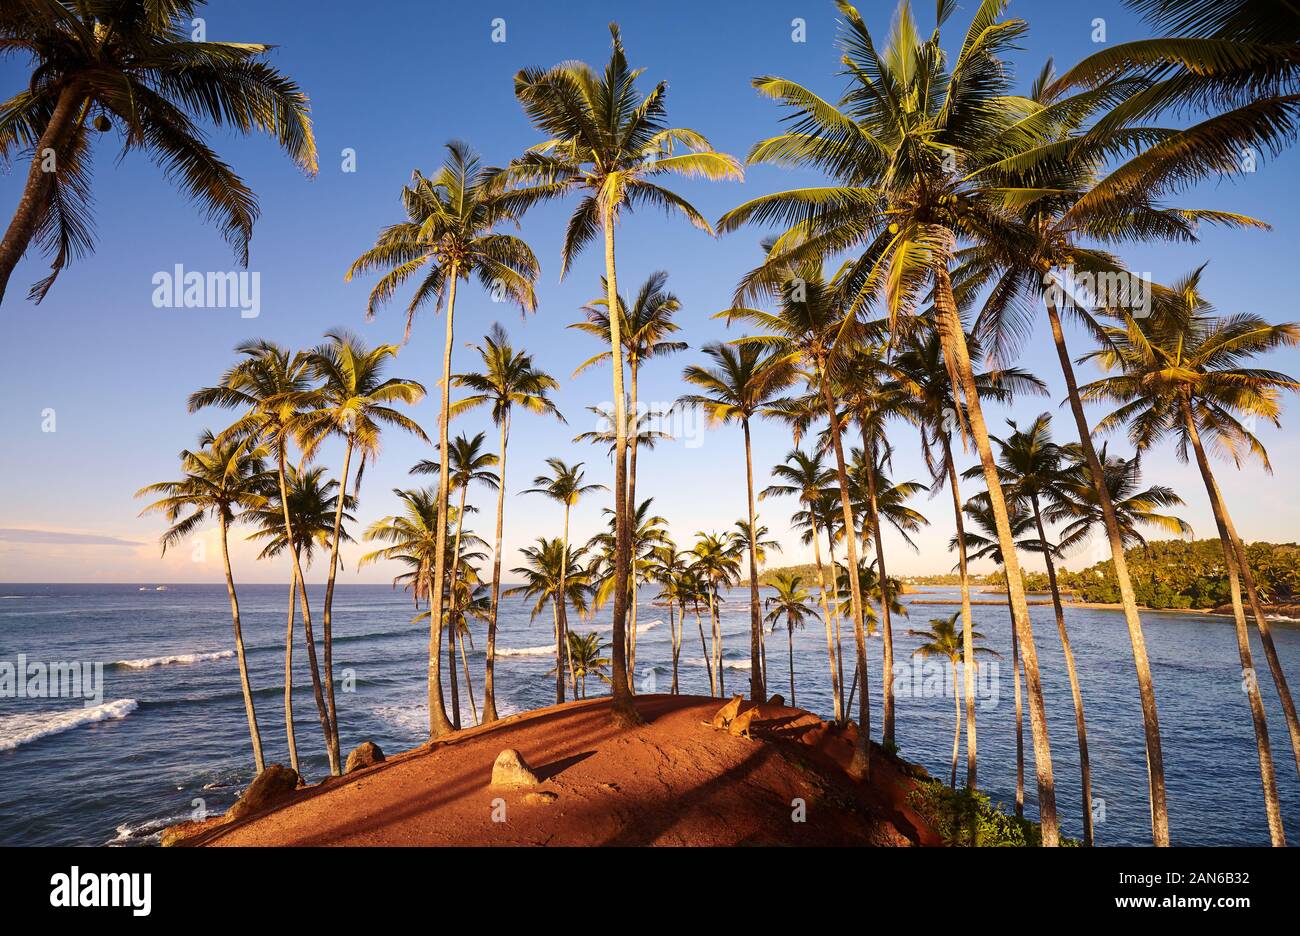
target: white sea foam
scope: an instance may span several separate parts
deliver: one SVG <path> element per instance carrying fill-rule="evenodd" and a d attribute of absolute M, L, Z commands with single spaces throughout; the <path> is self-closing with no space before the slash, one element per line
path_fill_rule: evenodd
<path fill-rule="evenodd" d="M 555 654 L 556 646 L 552 643 L 551 645 L 521 648 L 497 648 L 495 652 L 497 656 L 510 657 L 546 656 Z"/>
<path fill-rule="evenodd" d="M 114 847 L 153 844 L 159 843 L 165 830 L 172 825 L 191 819 L 192 815 L 186 814 L 134 823 L 123 823 L 117 826 L 115 837 L 106 842 L 105 846 Z"/>
<path fill-rule="evenodd" d="M 726 668 L 736 670 L 751 670 L 751 661 L 745 660 L 724 660 L 722 665 Z M 706 661 L 702 658 L 687 658 L 685 662 L 691 664 L 701 666 L 706 666 Z"/>
<path fill-rule="evenodd" d="M 135 669 L 141 669 L 174 664 L 189 664 L 227 659 L 234 657 L 235 653 L 231 650 L 217 652 L 185 654 L 117 661 L 113 665 L 119 667 Z"/>
<path fill-rule="evenodd" d="M 29 715 L 17 715 L 0 718 L 0 751 L 13 750 L 24 744 L 85 725 L 107 720 L 124 718 L 139 706 L 135 699 L 122 699 L 88 708 L 74 708 L 43 712 Z"/>

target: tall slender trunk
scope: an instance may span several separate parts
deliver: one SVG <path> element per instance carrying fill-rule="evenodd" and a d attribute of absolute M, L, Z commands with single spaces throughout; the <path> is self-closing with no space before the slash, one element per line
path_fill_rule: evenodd
<path fill-rule="evenodd" d="M 751 628 L 751 665 L 750 696 L 752 701 L 761 702 L 766 700 L 762 624 L 761 618 L 756 549 L 757 532 L 752 462 L 752 448 L 749 421 L 746 416 L 742 421 L 745 449 L 749 538 L 748 544 Z"/>
<path fill-rule="evenodd" d="M 48 200 L 54 173 L 44 171 L 45 153 L 52 152 L 56 161 L 63 158 L 63 152 L 76 125 L 77 115 L 82 103 L 82 94 L 75 83 L 70 82 L 61 89 L 50 118 L 36 145 L 22 194 L 14 215 L 0 243 L 0 305 L 3 302 L 8 282 L 15 267 L 26 251 L 36 231 L 43 208 Z"/>
<path fill-rule="evenodd" d="M 982 467 L 999 541 L 1007 566 L 1009 595 L 1020 640 L 1030 713 L 1031 731 L 1034 745 L 1042 842 L 1047 847 L 1059 846 L 1059 829 L 1055 798 L 1054 777 L 1037 653 L 1006 503 L 984 419 L 962 326 L 956 307 L 946 266 L 941 263 L 935 266 L 935 309 L 945 356 L 960 385 L 967 407 L 967 417 Z"/>
<path fill-rule="evenodd" d="M 287 627 L 285 648 L 284 683 L 284 707 L 286 736 L 291 768 L 301 776 L 302 774 L 296 748 L 296 736 L 294 727 L 292 698 L 293 684 L 293 640 L 297 594 L 297 582 L 291 578 Z"/>
<path fill-rule="evenodd" d="M 428 701 L 430 738 L 436 738 L 453 730 L 445 709 L 441 678 L 441 646 L 444 593 L 447 513 L 449 500 L 449 449 L 448 434 L 450 415 L 450 386 L 454 332 L 454 317 L 459 271 L 458 263 L 453 261 L 448 272 L 448 299 L 447 303 L 439 423 L 439 463 L 438 512 L 433 578 L 430 591 L 430 635 L 428 659 Z"/>
<path fill-rule="evenodd" d="M 814 513 L 814 505 L 809 502 L 808 507 L 810 520 L 815 561 L 818 571 L 820 601 L 822 609 L 832 687 L 834 718 L 837 724 L 842 722 L 842 710 L 839 681 L 837 674 L 837 661 L 831 627 L 831 616 L 827 594 L 825 575 L 820 551 L 819 532 Z"/>
<path fill-rule="evenodd" d="M 228 532 L 226 518 L 222 515 L 219 521 L 223 561 L 227 589 L 231 607 L 234 636 L 243 698 L 253 751 L 256 771 L 260 774 L 265 767 L 260 733 L 257 722 L 242 634 L 240 611 L 228 550 Z"/>
<path fill-rule="evenodd" d="M 1229 581 L 1243 685 L 1247 694 L 1252 718 L 1271 841 L 1274 847 L 1285 847 L 1285 836 L 1265 712 L 1253 663 L 1238 574 L 1239 560 L 1227 528 L 1221 494 L 1204 449 L 1189 402 L 1185 399 L 1180 402 L 1184 425 L 1194 450 L 1197 463 L 1208 493 L 1224 552 Z"/>
<path fill-rule="evenodd" d="M 636 481 L 638 448 L 640 425 L 638 406 L 638 361 L 635 354 L 628 354 L 630 420 L 632 424 L 628 444 L 628 475 L 626 501 L 626 509 L 630 525 L 636 522 Z M 629 688 L 632 693 L 636 693 L 636 653 L 638 637 L 638 597 L 636 577 L 636 557 L 629 544 L 630 557 L 628 570 L 630 595 L 629 599 L 628 670 Z M 633 536 L 631 527 L 629 527 L 629 541 Z"/>
<path fill-rule="evenodd" d="M 795 682 L 793 647 L 793 640 L 792 636 L 794 623 L 792 619 L 787 621 L 788 639 L 788 655 L 791 697 L 790 702 L 790 707 L 796 707 Z"/>
<path fill-rule="evenodd" d="M 895 712 L 893 688 L 893 652 L 889 588 L 883 544 L 882 528 L 877 497 L 877 476 L 874 446 L 867 446 L 864 437 L 864 460 L 866 464 L 868 494 L 869 518 L 873 531 L 881 594 L 881 623 L 883 650 L 883 688 L 882 738 L 887 744 L 895 741 Z"/>
<path fill-rule="evenodd" d="M 565 702 L 565 654 L 569 653 L 569 670 L 572 671 L 571 648 L 568 647 L 567 626 L 567 569 L 570 504 L 565 502 L 560 579 L 560 585 L 557 604 L 556 683 L 556 704 Z"/>
<path fill-rule="evenodd" d="M 452 707 L 452 723 L 456 731 L 462 727 L 459 702 L 458 679 L 456 671 L 456 651 L 459 635 L 459 622 L 457 618 L 457 587 L 460 561 L 460 552 L 468 484 L 468 480 L 460 489 L 459 494 L 456 531 L 453 542 L 452 562 L 448 579 L 448 588 L 449 610 L 447 616 L 448 650 L 448 674 Z"/>
<path fill-rule="evenodd" d="M 862 781 L 870 777 L 870 710 L 866 639 L 863 604 L 858 573 L 858 558 L 856 540 L 856 527 L 849 495 L 849 485 L 843 450 L 839 415 L 824 369 L 818 361 L 817 378 L 830 421 L 830 431 L 840 489 L 841 509 L 846 537 L 847 561 L 857 658 L 857 671 L 855 685 L 860 681 L 861 691 L 859 702 L 859 728 L 854 751 L 848 770 L 850 775 Z"/>
<path fill-rule="evenodd" d="M 950 788 L 956 790 L 956 783 L 957 769 L 960 751 L 960 743 L 962 727 L 962 702 L 957 677 L 957 661 L 952 659 L 951 664 L 953 668 L 953 689 L 955 709 L 955 729 L 951 761 Z"/>
<path fill-rule="evenodd" d="M 463 640 L 459 642 L 459 650 L 466 686 L 467 693 L 475 726 L 480 724 L 477 706 L 475 700 L 472 684 L 471 670 L 469 666 Z"/>
<path fill-rule="evenodd" d="M 324 695 L 311 618 L 309 599 L 298 553 L 299 547 L 293 529 L 288 504 L 288 493 L 286 479 L 286 458 L 283 443 L 277 444 L 278 464 L 278 480 L 282 513 L 286 534 L 286 543 L 291 558 L 294 580 L 297 585 L 303 616 L 305 638 L 313 687 L 313 692 L 322 727 L 331 774 L 337 776 L 340 772 L 336 754 L 330 743 L 333 735 L 332 722 Z"/>
<path fill-rule="evenodd" d="M 506 460 L 510 415 L 508 409 L 500 423 L 499 485 L 498 489 L 490 612 L 486 642 L 483 724 L 498 720 L 495 699 L 494 673 L 496 636 L 498 615 L 502 558 L 504 501 L 506 489 Z"/>
<path fill-rule="evenodd" d="M 841 605 L 838 591 L 837 566 L 834 551 L 833 532 L 828 527 L 828 559 L 830 564 L 832 584 L 834 585 L 832 610 L 834 621 L 835 658 L 838 675 L 839 707 L 841 711 L 841 725 L 846 724 L 850 717 L 849 706 L 845 703 L 844 694 L 846 684 L 844 679 L 842 638 L 841 629 Z"/>
<path fill-rule="evenodd" d="M 710 652 L 707 646 L 702 624 L 699 606 L 697 602 L 694 611 L 694 615 L 696 620 L 701 644 L 702 654 L 708 676 L 710 688 L 710 695 L 715 696 L 718 694 L 716 688 L 713 669 L 710 659 Z"/>
<path fill-rule="evenodd" d="M 1024 773 L 1023 714 L 1021 683 L 1021 670 L 1018 633 L 1015 625 L 1014 610 L 1010 598 L 1010 590 L 1008 587 L 1008 609 L 1011 620 L 1011 632 L 1014 687 L 1016 772 L 1015 813 L 1018 819 L 1024 817 Z"/>
<path fill-rule="evenodd" d="M 1143 717 L 1153 843 L 1159 847 L 1169 846 L 1168 811 L 1162 749 L 1155 693 L 1141 622 L 1124 552 L 1124 547 L 1115 509 L 1106 486 L 1104 472 L 1092 440 L 1057 308 L 1049 300 L 1046 305 L 1050 327 L 1066 386 L 1068 399 L 1097 499 L 1102 512 L 1134 658 Z"/>
<path fill-rule="evenodd" d="M 669 694 L 677 695 L 679 691 L 678 670 L 682 631 L 684 625 L 685 609 L 681 608 L 681 621 L 676 621 L 676 607 L 674 601 L 669 599 L 669 615 L 672 658 L 672 680 Z"/>
<path fill-rule="evenodd" d="M 1092 794 L 1090 761 L 1088 751 L 1086 723 L 1082 696 L 1075 663 L 1065 622 L 1053 556 L 1049 545 L 1037 495 L 1030 498 L 1034 514 L 1039 541 L 1042 547 L 1057 626 L 1067 670 L 1074 709 L 1080 761 L 1084 846 L 1092 846 L 1094 842 L 1094 827 L 1092 813 Z"/>
<path fill-rule="evenodd" d="M 721 629 L 720 624 L 720 612 L 718 608 L 716 584 L 711 587 L 710 594 L 710 615 L 712 631 L 714 668 L 717 675 L 718 691 L 720 696 L 725 696 L 725 683 L 724 664 Z"/>
<path fill-rule="evenodd" d="M 345 503 L 347 486 L 355 440 L 350 434 L 347 440 L 333 527 L 330 561 L 323 608 L 323 648 L 326 695 L 331 724 L 330 744 L 333 762 L 340 762 L 340 746 L 332 661 L 332 615 L 334 591 L 339 558 L 342 519 Z"/>
<path fill-rule="evenodd" d="M 972 631 L 972 613 L 967 551 L 965 540 L 964 521 L 958 475 L 952 455 L 950 439 L 946 433 L 941 431 L 940 435 L 947 474 L 953 499 L 961 592 L 961 610 L 963 626 L 963 671 L 966 709 L 967 771 L 966 787 L 970 790 L 977 789 L 977 730 L 974 683 L 975 667 Z"/>
<path fill-rule="evenodd" d="M 628 727 L 640 724 L 642 720 L 633 704 L 626 658 L 626 628 L 630 555 L 627 502 L 627 414 L 623 375 L 623 353 L 615 261 L 614 223 L 612 206 L 606 202 L 601 204 L 602 225 L 604 234 L 607 293 L 611 333 L 611 356 L 615 418 L 615 546 L 611 681 L 611 716 L 616 726 Z"/>

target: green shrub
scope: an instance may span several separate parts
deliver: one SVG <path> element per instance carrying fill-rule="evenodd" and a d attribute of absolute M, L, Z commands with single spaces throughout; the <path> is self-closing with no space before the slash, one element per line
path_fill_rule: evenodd
<path fill-rule="evenodd" d="M 948 845 L 964 847 L 1035 847 L 1041 845 L 1041 831 L 1039 825 L 1026 819 L 1019 819 L 1004 812 L 982 793 L 965 789 L 954 791 L 937 779 L 919 783 L 909 797 L 910 803 Z M 1078 845 L 1076 841 L 1062 837 L 1062 845 Z"/>

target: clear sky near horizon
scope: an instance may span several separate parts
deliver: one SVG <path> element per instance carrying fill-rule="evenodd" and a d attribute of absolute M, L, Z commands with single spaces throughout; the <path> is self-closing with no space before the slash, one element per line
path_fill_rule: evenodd
<path fill-rule="evenodd" d="M 229 247 L 144 156 L 134 153 L 119 163 L 116 132 L 97 140 L 94 181 L 98 250 L 67 269 L 40 307 L 23 298 L 47 266 L 35 250 L 18 266 L 0 316 L 5 352 L 0 379 L 0 581 L 217 581 L 222 576 L 214 530 L 205 534 L 207 562 L 183 546 L 159 558 L 160 518 L 139 518 L 136 488 L 178 475 L 176 456 L 206 425 L 221 429 L 226 412 L 187 413 L 186 396 L 217 381 L 241 341 L 263 337 L 294 347 L 311 346 L 332 326 L 352 328 L 372 343 L 401 341 L 406 293 L 368 324 L 362 315 L 372 278 L 345 284 L 342 274 L 383 225 L 400 219 L 399 192 L 413 168 L 433 172 L 449 139 L 466 139 L 489 164 L 502 164 L 539 139 L 514 98 L 512 79 L 518 68 L 580 58 L 600 68 L 609 55 L 608 21 L 619 21 L 631 63 L 646 68 L 642 88 L 667 80 L 669 124 L 700 130 L 719 149 L 742 157 L 756 140 L 779 132 L 781 111 L 751 88 L 752 76 L 774 74 L 799 80 L 831 98 L 838 97 L 837 11 L 830 0 L 724 3 L 495 2 L 491 5 L 402 2 L 363 5 L 326 0 L 312 4 L 216 2 L 204 10 L 208 38 L 276 43 L 272 59 L 310 94 L 320 157 L 320 175 L 308 180 L 266 139 L 211 133 L 216 148 L 257 191 L 261 207 L 248 269 L 261 273 L 261 315 L 242 319 L 237 309 L 155 309 L 152 277 L 161 270 L 237 270 Z M 535 495 L 519 496 L 550 455 L 587 462 L 589 480 L 613 484 L 605 449 L 570 441 L 595 423 L 585 407 L 611 399 L 609 368 L 569 375 L 598 348 L 593 338 L 565 328 L 598 292 L 603 263 L 599 247 L 586 250 L 563 283 L 557 277 L 560 237 L 572 203 L 536 208 L 521 229 L 542 263 L 538 312 L 526 320 L 473 284 L 459 292 L 456 369 L 478 363 L 469 348 L 497 320 L 563 384 L 555 398 L 569 424 L 521 413 L 514 420 L 509 463 L 505 569 L 517 564 L 515 549 L 560 531 L 561 508 Z M 1209 260 L 1202 288 L 1222 312 L 1254 311 L 1276 321 L 1300 319 L 1294 292 L 1300 225 L 1300 154 L 1293 149 L 1247 176 L 1204 184 L 1172 201 L 1180 206 L 1231 209 L 1270 221 L 1272 232 L 1204 231 L 1200 243 L 1125 248 L 1130 267 L 1166 282 Z M 641 212 L 626 217 L 617 234 L 620 287 L 628 294 L 653 270 L 667 269 L 688 351 L 645 366 L 641 399 L 667 403 L 683 392 L 680 373 L 706 342 L 736 336 L 711 315 L 728 305 L 737 277 L 758 262 L 758 229 L 714 240 L 677 218 Z M 650 497 L 684 547 L 698 530 L 728 529 L 745 511 L 743 446 L 738 426 L 664 443 L 639 458 L 638 496 Z M 1014 62 L 1023 89 L 1050 55 L 1061 69 L 1097 50 L 1094 19 L 1104 18 L 1108 44 L 1148 36 L 1149 30 L 1116 0 L 1011 3 L 1010 13 L 1028 18 L 1031 30 Z M 1260 427 L 1276 472 L 1222 465 L 1220 480 L 1243 536 L 1280 542 L 1297 539 L 1295 399 L 1284 428 Z M 382 457 L 365 475 L 358 529 L 397 508 L 391 488 L 414 484 L 406 469 L 434 452 L 414 438 L 388 434 Z M 1040 327 L 1018 362 L 1046 379 L 1053 395 L 989 411 L 991 428 L 1051 410 L 1061 442 L 1075 439 L 1048 334 Z M 432 393 L 412 414 L 435 437 L 443 320 L 425 309 L 392 372 L 424 382 Z M 892 532 L 887 538 L 892 573 L 947 572 L 952 509 L 946 496 L 913 504 L 933 521 L 913 553 Z M 679 182 L 675 187 L 712 220 L 746 198 L 817 178 L 758 166 L 740 183 Z M 1146 481 L 1171 485 L 1189 502 L 1182 514 L 1203 538 L 1214 532 L 1199 475 L 1165 448 L 1144 459 Z M 811 560 L 788 525 L 794 503 L 762 501 L 761 519 L 786 548 L 769 565 Z M 757 484 L 791 446 L 782 426 L 759 423 L 753 433 Z M 255 547 L 231 541 L 239 581 L 284 582 L 284 567 L 254 560 Z M 926 480 L 915 432 L 898 426 L 893 478 Z M 608 494 L 596 493 L 574 511 L 572 536 L 580 541 L 604 525 Z M 345 547 L 342 581 L 388 582 L 396 570 L 378 565 L 356 572 L 357 546 Z M 879 41 L 887 35 L 895 3 L 870 0 L 859 7 Z M 0 211 L 12 212 L 27 169 L 24 161 L 0 176 Z M 0 99 L 26 86 L 27 62 L 0 60 Z M 477 530 L 490 533 L 495 495 L 483 488 L 472 495 Z M 943 32 L 950 50 L 959 42 L 976 4 L 966 0 Z M 457 419 L 452 432 L 486 430 L 492 451 L 497 443 L 486 412 Z M 1300 353 L 1275 354 L 1266 365 L 1300 373 Z M 1066 563 L 1076 569 L 1098 559 L 1087 546 Z M 933 3 L 915 9 L 921 30 L 933 25 Z M 491 41 L 496 17 L 505 19 L 506 42 Z M 796 17 L 806 22 L 806 42 L 791 39 Z M 329 446 L 322 460 L 336 472 L 340 451 Z M 342 171 L 346 149 L 355 150 L 355 172 Z"/>

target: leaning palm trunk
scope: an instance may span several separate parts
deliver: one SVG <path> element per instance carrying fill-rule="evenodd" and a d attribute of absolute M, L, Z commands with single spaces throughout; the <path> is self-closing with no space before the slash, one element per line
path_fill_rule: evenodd
<path fill-rule="evenodd" d="M 834 643 L 835 665 L 838 676 L 838 696 L 837 703 L 841 711 L 840 725 L 847 724 L 849 716 L 849 708 L 845 703 L 844 696 L 845 684 L 843 665 L 843 650 L 841 628 L 841 605 L 837 586 L 832 595 L 831 609 L 834 622 Z M 830 566 L 832 582 L 835 581 L 836 562 L 832 532 L 828 529 L 828 558 Z"/>
<path fill-rule="evenodd" d="M 834 719 L 837 724 L 842 723 L 842 710 L 839 680 L 837 674 L 837 661 L 833 639 L 831 616 L 827 594 L 825 574 L 820 551 L 819 532 L 811 506 L 809 511 L 815 562 L 817 566 L 820 602 L 823 612 L 823 617 L 831 679 L 834 713 Z"/>
<path fill-rule="evenodd" d="M 336 776 L 340 774 L 337 753 L 331 743 L 333 736 L 332 722 L 324 696 L 310 612 L 310 605 L 288 506 L 284 445 L 278 445 L 278 480 L 283 519 L 286 535 L 286 543 L 291 558 L 294 580 L 297 586 L 303 615 L 304 631 L 314 695 L 324 735 L 331 774 Z"/>
<path fill-rule="evenodd" d="M 430 597 L 430 638 L 428 652 L 428 700 L 430 735 L 433 739 L 454 729 L 447 717 L 441 681 L 441 641 L 444 598 L 446 530 L 449 490 L 449 451 L 448 432 L 450 416 L 450 386 L 454 331 L 454 315 L 459 265 L 453 261 L 448 272 L 448 293 L 443 360 L 443 377 L 440 383 L 442 396 L 439 420 L 439 475 L 437 528 L 433 574 Z"/>
<path fill-rule="evenodd" d="M 1030 713 L 1031 732 L 1034 746 L 1042 842 L 1047 847 L 1059 846 L 1059 831 L 1055 799 L 1054 777 L 1037 653 L 1006 503 L 982 411 L 960 317 L 957 311 L 946 265 L 939 263 L 934 270 L 936 284 L 934 306 L 945 357 L 965 399 L 969 425 L 981 463 L 1000 545 L 1005 560 L 1009 594 L 1015 626 L 1019 633 Z"/>
<path fill-rule="evenodd" d="M 601 204 L 602 225 L 604 236 L 608 308 L 610 312 L 611 356 L 615 418 L 615 546 L 611 678 L 611 715 L 616 725 L 623 727 L 639 724 L 641 719 L 633 704 L 626 658 L 626 629 L 630 555 L 629 519 L 627 507 L 627 415 L 623 376 L 622 340 L 615 263 L 614 223 L 612 206 L 607 201 Z"/>
<path fill-rule="evenodd" d="M 857 657 L 854 686 L 861 685 L 858 734 L 849 768 L 849 774 L 860 780 L 868 779 L 870 775 L 870 708 L 865 623 L 859 578 L 857 574 L 858 564 L 854 517 L 849 496 L 849 485 L 843 450 L 839 416 L 824 369 L 819 361 L 817 376 L 830 422 L 830 433 L 835 455 L 846 544 L 848 573 Z M 846 718 L 852 702 L 845 711 Z"/>
<path fill-rule="evenodd" d="M 764 643 L 760 604 L 756 551 L 757 532 L 752 463 L 752 451 L 749 422 L 746 417 L 742 422 L 745 446 L 749 539 L 748 545 L 751 627 L 751 664 L 750 697 L 753 702 L 762 702 L 765 698 L 765 662 Z"/>
<path fill-rule="evenodd" d="M 1092 440 L 1057 308 L 1049 299 L 1046 303 L 1049 322 L 1066 386 L 1068 399 L 1097 500 L 1101 508 L 1134 658 L 1143 716 L 1153 843 L 1160 847 L 1169 846 L 1168 811 L 1159 722 L 1153 681 L 1135 596 L 1129 574 L 1117 516 L 1105 482 L 1104 472 Z"/>
<path fill-rule="evenodd" d="M 694 614 L 700 639 L 703 660 L 706 667 L 709 683 L 711 696 L 718 695 L 715 680 L 713 667 L 710 661 L 710 652 L 707 646 L 701 619 L 700 610 L 697 603 Z"/>
<path fill-rule="evenodd" d="M 506 458 L 509 424 L 509 413 L 502 418 L 500 429 L 500 445 L 497 507 L 490 611 L 485 650 L 485 670 L 483 723 L 491 723 L 498 719 L 495 703 L 494 673 L 496 634 L 499 604 L 502 557 L 504 501 L 506 488 Z"/>
<path fill-rule="evenodd" d="M 240 674 L 241 686 L 253 750 L 256 771 L 260 774 L 265 767 L 259 729 L 257 723 L 242 634 L 240 611 L 228 550 L 227 522 L 223 514 L 220 520 L 220 533 L 225 577 L 231 609 L 236 652 Z"/>
<path fill-rule="evenodd" d="M 10 276 L 35 235 L 43 207 L 49 200 L 53 174 L 45 170 L 46 154 L 54 154 L 54 159 L 62 159 L 64 149 L 71 138 L 79 119 L 78 112 L 83 110 L 83 94 L 75 83 L 67 83 L 61 91 L 49 120 L 36 145 L 23 192 L 14 215 L 0 243 L 0 302 L 2 304 Z"/>
<path fill-rule="evenodd" d="M 335 582 L 339 559 L 342 518 L 346 497 L 346 491 L 354 442 L 350 435 L 346 445 L 338 499 L 336 506 L 329 568 L 323 608 L 323 648 L 326 696 L 331 724 L 330 744 L 334 763 L 339 761 L 340 747 L 336 702 L 333 677 L 332 642 L 332 616 Z"/>
<path fill-rule="evenodd" d="M 943 454 L 954 505 L 961 595 L 961 609 L 963 624 L 963 670 L 966 711 L 967 767 L 966 787 L 970 790 L 976 790 L 977 758 L 977 733 L 974 684 L 975 669 L 972 630 L 972 613 L 967 553 L 962 505 L 958 476 L 952 456 L 951 444 L 947 435 L 942 434 Z"/>
<path fill-rule="evenodd" d="M 467 693 L 475 726 L 480 724 L 478 712 L 473 690 L 471 673 L 465 649 L 464 640 L 459 640 L 459 650 L 465 681 Z"/>
<path fill-rule="evenodd" d="M 951 762 L 950 783 L 950 788 L 956 790 L 956 783 L 957 769 L 960 751 L 960 743 L 962 728 L 962 703 L 957 676 L 957 662 L 952 660 L 953 674 L 953 689 L 955 709 L 955 728 Z"/>
<path fill-rule="evenodd" d="M 1048 544 L 1037 494 L 1031 500 L 1039 541 L 1043 548 L 1046 569 L 1059 636 L 1067 669 L 1075 715 L 1080 762 L 1084 846 L 1094 845 L 1094 829 L 1092 813 L 1091 771 L 1088 751 L 1086 723 L 1082 696 L 1075 663 L 1064 618 L 1063 610 L 1055 568 L 1055 562 Z"/>
<path fill-rule="evenodd" d="M 887 743 L 893 743 L 895 739 L 894 725 L 895 721 L 893 686 L 893 653 L 889 589 L 877 495 L 876 473 L 873 452 L 864 447 L 868 492 L 869 520 L 873 530 L 881 594 L 881 626 L 883 649 L 882 655 L 883 685 L 882 739 Z"/>
<path fill-rule="evenodd" d="M 1011 638 L 1014 684 L 1015 730 L 1016 772 L 1015 813 L 1017 818 L 1023 818 L 1024 810 L 1024 759 L 1021 672 L 1019 645 L 1013 607 L 1010 600 L 1010 590 L 1008 587 L 1008 608 L 1011 624 Z"/>
<path fill-rule="evenodd" d="M 1267 817 L 1272 844 L 1276 847 L 1285 847 L 1285 837 L 1265 713 L 1253 663 L 1239 580 L 1239 559 L 1228 532 L 1221 494 L 1207 458 L 1189 403 L 1184 399 L 1181 404 L 1184 425 L 1190 439 L 1208 494 L 1223 548 L 1228 575 L 1242 675 L 1252 717 Z"/>
<path fill-rule="evenodd" d="M 291 768 L 301 776 L 301 772 L 296 747 L 296 738 L 293 717 L 292 693 L 293 689 L 293 638 L 295 618 L 295 605 L 297 598 L 297 582 L 291 578 L 287 627 L 285 648 L 284 685 L 284 704 L 286 736 Z"/>
<path fill-rule="evenodd" d="M 791 619 L 787 621 L 788 641 L 788 654 L 790 685 L 790 707 L 797 707 L 795 688 L 795 679 L 793 649 L 793 631 L 794 621 Z"/>
<path fill-rule="evenodd" d="M 452 705 L 452 724 L 458 731 L 462 726 L 460 715 L 458 681 L 456 670 L 456 650 L 459 634 L 456 622 L 457 601 L 455 588 L 458 580 L 463 523 L 468 483 L 460 488 L 457 518 L 457 525 L 453 543 L 453 558 L 449 576 L 450 604 L 447 616 L 448 648 L 448 672 Z"/>

